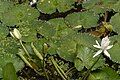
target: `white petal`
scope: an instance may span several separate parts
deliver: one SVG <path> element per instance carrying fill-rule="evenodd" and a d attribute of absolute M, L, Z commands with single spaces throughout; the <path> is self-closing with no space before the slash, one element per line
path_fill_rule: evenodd
<path fill-rule="evenodd" d="M 101 43 L 101 47 L 102 46 L 105 47 L 103 46 L 108 46 L 110 42 L 108 36 L 106 36 L 106 37 L 102 39 Z"/>
<path fill-rule="evenodd" d="M 99 48 L 100 50 L 101 46 L 96 45 L 92 45 L 96 48 Z"/>
<path fill-rule="evenodd" d="M 100 45 L 96 39 L 96 43 L 99 47 Z"/>
<path fill-rule="evenodd" d="M 103 48 L 107 48 L 109 45 L 110 41 L 107 41 L 109 42 L 105 42 L 104 44 L 101 44 L 102 49 Z"/>
<path fill-rule="evenodd" d="M 107 50 L 104 50 L 104 54 L 111 59 L 110 55 Z"/>
<path fill-rule="evenodd" d="M 113 45 L 111 45 L 107 47 L 106 50 L 107 50 L 113 47 Z"/>
<path fill-rule="evenodd" d="M 107 36 L 101 40 L 103 41 L 101 42 L 105 42 L 109 41 L 109 37 Z"/>
<path fill-rule="evenodd" d="M 100 51 L 97 51 L 95 55 L 94 54 L 93 58 L 100 54 L 101 52 L 102 54 L 102 50 L 98 50 Z"/>

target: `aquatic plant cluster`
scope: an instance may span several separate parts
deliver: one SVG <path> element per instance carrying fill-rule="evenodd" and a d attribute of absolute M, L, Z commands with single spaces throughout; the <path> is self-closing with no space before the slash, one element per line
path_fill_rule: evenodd
<path fill-rule="evenodd" d="M 1 0 L 0 3 L 0 79 L 7 80 L 65 80 L 120 80 L 120 27 L 120 0 L 28 0 Z"/>

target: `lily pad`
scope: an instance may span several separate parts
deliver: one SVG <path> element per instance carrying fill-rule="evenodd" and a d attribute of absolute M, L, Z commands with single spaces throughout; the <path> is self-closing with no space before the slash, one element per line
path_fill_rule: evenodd
<path fill-rule="evenodd" d="M 17 77 L 15 69 L 12 63 L 7 63 L 3 69 L 3 79 L 6 80 L 18 80 Z"/>
<path fill-rule="evenodd" d="M 76 48 L 78 48 L 77 51 L 78 55 L 77 53 L 76 59 L 74 63 L 75 63 L 75 66 L 79 72 L 80 71 L 85 67 L 88 69 L 89 69 L 92 67 L 92 68 L 92 70 L 94 70 L 99 68 L 103 66 L 104 65 L 104 61 L 101 57 L 95 65 L 94 64 L 97 60 L 97 58 L 93 58 L 93 54 L 94 56 L 95 52 L 89 48 L 82 45 L 80 45 Z M 92 66 L 93 64 L 94 65 L 93 68 Z"/>
<path fill-rule="evenodd" d="M 27 22 L 26 23 L 35 19 L 37 19 L 37 17 L 39 14 L 40 13 L 36 10 L 32 8 L 26 3 L 25 4 L 21 4 L 17 5 L 16 3 L 16 5 L 12 5 L 9 9 L 4 11 L 4 14 L 2 14 L 2 21 L 7 25 L 16 25 L 14 24 L 19 25 L 23 23 L 23 22 Z M 13 4 L 12 2 L 11 4 Z"/>
<path fill-rule="evenodd" d="M 91 35 L 87 33 L 77 33 L 74 39 L 78 44 L 86 46 L 92 49 L 96 49 L 92 46 L 96 44 L 95 41 L 96 40 L 98 40 L 99 42 L 100 39 Z"/>
<path fill-rule="evenodd" d="M 92 72 L 90 76 L 89 75 L 88 80 L 96 80 L 94 79 L 101 80 L 119 80 L 120 78 L 120 76 L 116 73 L 117 72 L 112 69 L 113 68 L 106 67 L 105 67 L 101 70 L 99 70 L 95 72 Z"/>
<path fill-rule="evenodd" d="M 3 38 L 4 39 L 9 33 L 8 29 L 4 24 L 0 24 L 0 38 L 2 39 Z"/>
<path fill-rule="evenodd" d="M 82 25 L 83 27 L 88 28 L 93 27 L 97 25 L 98 18 L 99 17 L 92 12 L 94 11 L 85 11 L 87 12 L 77 13 L 71 14 L 69 15 L 65 18 L 69 23 L 72 27 L 79 26 L 77 25 Z"/>
<path fill-rule="evenodd" d="M 113 29 L 119 34 L 120 30 L 119 26 L 120 28 L 120 22 L 119 24 L 120 18 L 120 13 L 116 13 L 111 19 L 110 21 L 113 26 Z"/>
<path fill-rule="evenodd" d="M 84 1 L 83 5 L 85 8 L 91 10 L 89 11 L 94 11 L 95 14 L 104 13 L 104 12 L 112 9 L 113 8 L 115 7 L 113 7 L 114 5 L 115 4 L 119 1 L 117 0 L 90 0 L 85 2 Z"/>
<path fill-rule="evenodd" d="M 8 39 L 1 39 L 0 42 L 0 53 L 1 51 L 0 55 L 1 59 L 0 57 L 0 77 L 2 77 L 2 69 L 7 63 L 12 62 L 15 67 L 16 71 L 21 70 L 24 66 L 24 64 L 22 60 L 16 56 L 17 52 L 18 52 L 18 48 L 17 43 L 14 42 L 14 40 Z"/>
<path fill-rule="evenodd" d="M 59 0 L 61 1 L 55 0 L 42 0 L 37 3 L 38 5 L 38 7 L 42 12 L 47 13 L 52 13 L 56 11 L 57 8 L 60 12 L 62 12 L 66 11 L 72 8 L 73 6 L 71 5 L 75 2 L 72 0 L 67 1 L 65 0 Z M 46 6 L 47 4 L 47 8 Z"/>
<path fill-rule="evenodd" d="M 119 55 L 120 57 L 119 51 L 120 53 L 120 36 L 113 36 L 115 37 L 111 37 L 111 39 L 113 46 L 109 51 L 110 55 L 111 55 L 111 59 L 116 62 L 119 63 L 120 63 L 120 59 Z"/>
<path fill-rule="evenodd" d="M 113 5 L 113 9 L 117 12 L 120 12 L 120 8 L 119 4 L 120 6 L 120 1 L 117 1 L 116 4 Z"/>
<path fill-rule="evenodd" d="M 60 47 L 58 47 L 57 52 L 61 57 L 69 61 L 73 62 L 76 56 L 76 44 L 77 46 L 76 42 L 70 39 L 66 39 L 66 40 L 61 41 Z"/>

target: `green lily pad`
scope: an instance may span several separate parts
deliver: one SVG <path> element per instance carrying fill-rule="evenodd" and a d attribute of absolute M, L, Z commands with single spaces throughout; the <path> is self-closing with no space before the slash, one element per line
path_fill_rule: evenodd
<path fill-rule="evenodd" d="M 71 5 L 75 2 L 72 0 L 67 1 L 65 0 L 59 0 L 61 1 L 55 0 L 42 0 L 37 3 L 38 5 L 38 7 L 42 12 L 47 13 L 52 13 L 56 11 L 57 8 L 60 12 L 62 12 L 66 11 L 72 8 L 73 6 Z M 46 6 L 47 4 L 47 8 Z"/>
<path fill-rule="evenodd" d="M 97 61 L 97 58 L 93 58 L 93 54 L 94 56 L 95 52 L 89 48 L 82 45 L 79 45 L 77 51 L 78 55 L 77 53 L 76 59 L 74 63 L 75 63 L 75 67 L 76 67 L 78 71 L 80 71 L 85 67 L 88 69 L 90 69 L 93 64 Z M 103 66 L 104 65 L 104 61 L 101 57 L 96 64 L 92 67 L 92 70 L 94 70 Z"/>
<path fill-rule="evenodd" d="M 12 38 L 12 41 L 9 37 L 9 39 L 0 39 L 0 58 L 1 56 L 0 61 L 0 77 L 2 77 L 2 69 L 7 63 L 12 62 L 15 67 L 16 71 L 21 70 L 24 66 L 24 64 L 22 60 L 16 56 L 16 54 L 18 51 L 18 47 L 16 41 L 15 42 Z"/>
<path fill-rule="evenodd" d="M 92 46 L 96 44 L 95 40 L 96 42 L 96 40 L 100 41 L 100 39 L 91 35 L 90 35 L 87 33 L 77 33 L 74 39 L 78 44 L 86 46 L 94 50 L 96 49 Z"/>
<path fill-rule="evenodd" d="M 76 52 L 75 54 L 76 50 L 76 44 L 77 46 L 76 42 L 70 39 L 66 39 L 66 40 L 61 41 L 60 47 L 57 48 L 57 53 L 63 58 L 69 61 L 73 62 L 76 56 Z"/>
<path fill-rule="evenodd" d="M 99 17 L 92 12 L 94 11 L 85 11 L 87 12 L 77 13 L 71 14 L 69 15 L 65 18 L 69 23 L 72 27 L 79 26 L 77 25 L 82 25 L 83 27 L 88 28 L 93 27 L 97 25 L 98 18 Z"/>
<path fill-rule="evenodd" d="M 83 5 L 85 8 L 91 10 L 89 11 L 94 11 L 95 14 L 104 13 L 104 12 L 112 9 L 113 8 L 115 7 L 113 7 L 114 5 L 115 4 L 119 1 L 117 0 L 90 0 L 85 2 L 84 1 Z"/>
<path fill-rule="evenodd" d="M 64 19 L 63 18 L 59 18 L 57 19 L 52 19 L 48 21 L 53 27 L 55 29 L 55 33 L 53 37 L 53 39 L 58 40 L 65 36 L 66 36 L 65 31 L 67 34 L 68 28 L 67 24 L 66 24 Z"/>
<path fill-rule="evenodd" d="M 6 80 L 18 80 L 17 77 L 15 69 L 12 63 L 7 63 L 3 69 L 3 79 Z"/>
<path fill-rule="evenodd" d="M 119 35 L 120 30 L 119 26 L 120 28 L 120 22 L 119 24 L 120 18 L 120 13 L 116 13 L 111 19 L 110 21 L 113 26 L 113 29 L 117 32 L 118 32 Z"/>
<path fill-rule="evenodd" d="M 119 55 L 120 57 L 119 51 L 120 53 L 120 36 L 115 36 L 110 38 L 112 43 L 110 43 L 114 45 L 113 46 L 110 50 L 108 50 L 111 56 L 111 59 L 116 62 L 119 63 L 120 63 L 120 59 Z"/>
<path fill-rule="evenodd" d="M 72 4 L 76 1 L 72 0 L 56 0 L 58 4 L 57 7 L 57 9 L 61 12 L 63 12 L 71 9 L 72 8 L 73 8 Z"/>
<path fill-rule="evenodd" d="M 10 8 L 10 9 L 4 11 L 4 14 L 2 14 L 2 21 L 7 25 L 16 25 L 14 24 L 19 25 L 23 23 L 23 22 L 27 22 L 26 23 L 35 19 L 37 19 L 38 15 L 39 17 L 39 12 L 33 8 L 31 8 L 27 3 L 25 4 L 17 4 L 19 5 L 15 4 L 17 5 L 12 5 Z M 12 2 L 11 4 L 13 4 Z"/>
<path fill-rule="evenodd" d="M 0 11 L 0 15 L 2 12 L 2 14 L 8 10 L 12 8 L 13 4 L 12 2 L 8 1 L 0 1 L 0 6 L 1 4 Z M 0 16 L 2 16 L 1 14 Z"/>
<path fill-rule="evenodd" d="M 112 69 L 113 68 L 105 67 L 101 70 L 99 70 L 95 72 L 92 72 L 90 76 L 89 75 L 88 80 L 119 80 L 120 78 L 120 76 L 116 73 L 117 72 Z"/>
<path fill-rule="evenodd" d="M 117 12 L 120 12 L 120 8 L 119 4 L 120 6 L 120 1 L 117 1 L 117 3 L 113 5 L 113 9 Z"/>
<path fill-rule="evenodd" d="M 2 39 L 3 38 L 4 40 L 5 36 L 6 38 L 9 33 L 8 29 L 5 25 L 1 24 L 0 25 L 0 38 Z"/>

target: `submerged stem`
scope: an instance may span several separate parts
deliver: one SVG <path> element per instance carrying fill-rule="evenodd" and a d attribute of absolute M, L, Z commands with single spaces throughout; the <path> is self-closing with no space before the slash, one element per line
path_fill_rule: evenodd
<path fill-rule="evenodd" d="M 64 80 L 68 80 L 66 74 L 64 72 L 60 67 L 59 65 L 58 67 L 58 65 L 54 60 L 52 57 L 51 60 L 56 70 L 62 78 Z"/>

